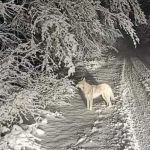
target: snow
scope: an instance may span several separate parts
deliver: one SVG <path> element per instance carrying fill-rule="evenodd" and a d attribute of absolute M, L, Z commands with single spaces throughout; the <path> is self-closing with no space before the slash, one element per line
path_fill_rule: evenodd
<path fill-rule="evenodd" d="M 123 124 L 125 130 L 126 129 L 128 130 L 128 134 L 126 135 L 130 141 L 131 146 L 125 148 L 125 150 L 133 149 L 136 150 L 140 150 L 140 147 L 138 141 L 136 137 L 136 134 L 134 128 L 134 123 L 132 118 L 133 118 L 132 114 L 130 110 L 131 109 L 129 104 L 128 101 L 129 100 L 127 96 L 129 91 L 129 85 L 125 82 L 125 80 L 126 82 L 124 73 L 125 69 L 125 63 L 124 61 L 124 65 L 122 77 L 123 81 L 122 79 L 122 87 L 121 92 L 122 90 L 123 107 L 122 113 L 125 114 L 126 114 L 126 123 Z"/>
<path fill-rule="evenodd" d="M 95 149 L 93 150 L 100 149 L 107 149 L 109 144 L 112 148 L 115 147 L 115 148 L 120 147 L 121 144 L 125 142 L 123 140 L 119 142 L 121 134 L 124 134 L 121 132 L 120 134 L 120 128 L 123 128 L 123 123 L 116 120 L 120 117 L 117 111 L 116 106 L 114 106 L 111 108 L 107 108 L 105 104 L 95 104 L 94 109 L 92 112 L 87 111 L 86 107 L 82 100 L 81 96 L 77 93 L 71 102 L 71 105 L 60 108 L 60 112 L 61 111 L 64 118 L 58 118 L 58 120 L 55 119 L 51 117 L 49 119 L 49 125 L 44 127 L 43 127 L 46 131 L 46 137 L 43 137 L 43 142 L 42 144 L 44 148 L 49 149 L 58 149 L 68 147 L 70 148 L 70 150 L 74 148 L 81 149 L 86 149 L 86 146 L 90 148 L 95 147 Z M 97 81 L 99 82 L 106 81 L 110 81 L 112 84 L 112 81 L 115 77 L 117 89 L 121 86 L 118 86 L 120 77 L 119 76 L 122 69 L 122 61 L 114 59 L 110 62 L 112 63 L 104 64 L 107 66 L 103 66 L 100 64 L 93 69 L 91 71 L 95 78 L 98 80 L 100 79 L 99 76 L 101 77 L 101 81 Z M 106 139 L 112 138 L 112 137 L 117 140 L 115 145 L 113 142 L 108 144 Z M 114 131 L 118 133 L 115 133 L 117 137 L 114 137 Z M 115 96 L 117 97 L 118 104 L 119 102 L 119 97 Z M 90 83 L 90 77 L 88 80 L 89 80 Z M 113 83 L 112 86 L 114 87 Z"/>
<path fill-rule="evenodd" d="M 91 70 L 89 69 L 94 70 L 100 67 L 101 64 L 101 66 L 106 62 L 100 61 L 101 62 L 97 61 L 90 61 L 87 63 L 88 62 L 84 62 L 86 65 L 85 64 L 86 68 L 86 69 Z M 88 64 L 88 65 L 87 66 L 87 64 Z"/>
<path fill-rule="evenodd" d="M 34 150 L 39 150 L 41 149 L 39 144 L 38 144 L 34 141 L 41 141 L 40 139 L 34 136 L 29 132 L 30 130 L 30 129 L 26 131 L 24 131 L 21 127 L 17 125 L 13 125 L 13 127 L 10 133 L 5 136 L 1 140 L 0 145 L 0 149 L 4 149 L 9 150 L 13 149 L 16 150 L 21 150 L 27 148 L 36 149 Z"/>
<path fill-rule="evenodd" d="M 131 61 L 127 61 L 126 66 L 125 80 L 128 87 L 129 88 L 128 93 L 126 96 L 126 110 L 129 110 L 128 115 L 129 120 L 132 132 L 133 132 L 133 139 L 135 139 L 134 144 L 135 142 L 135 149 L 142 149 L 144 150 L 149 149 L 149 140 L 150 142 L 149 129 L 150 131 L 149 124 L 150 120 L 149 113 L 150 107 L 149 103 L 148 92 L 145 87 L 145 85 L 141 82 L 144 80 L 150 85 L 148 80 L 145 80 L 150 77 L 149 76 L 149 68 L 147 68 L 143 62 L 137 58 L 131 58 Z"/>
<path fill-rule="evenodd" d="M 26 126 L 27 127 L 19 127 L 18 125 L 14 125 L 11 131 L 4 127 L 2 132 L 9 132 L 2 139 L 0 144 L 2 149 L 6 149 L 13 148 L 17 150 L 20 150 L 24 148 L 29 148 L 37 150 L 44 150 L 55 149 L 53 150 L 64 149 L 72 150 L 74 149 L 85 150 L 89 149 L 94 150 L 113 150 L 117 149 L 124 150 L 145 150 L 149 148 L 149 141 L 150 137 L 148 133 L 150 129 L 149 124 L 150 119 L 148 114 L 150 107 L 147 101 L 147 93 L 149 89 L 149 78 L 144 78 L 143 80 L 139 80 L 139 77 L 141 77 L 142 71 L 139 70 L 142 62 L 135 58 L 131 60 L 133 61 L 128 61 L 124 58 L 115 58 L 108 63 L 103 65 L 99 64 L 99 68 L 96 63 L 96 65 L 92 71 L 89 67 L 89 73 L 93 74 L 95 80 L 100 83 L 103 82 L 109 83 L 112 87 L 115 94 L 115 101 L 113 101 L 113 107 L 108 109 L 103 102 L 96 101 L 93 107 L 94 111 L 88 111 L 78 90 L 76 90 L 75 96 L 71 99 L 69 105 L 60 105 L 56 111 L 52 112 L 48 110 L 44 110 L 39 112 L 42 117 L 38 123 Z M 148 72 L 144 72 L 144 77 L 148 77 L 147 73 L 150 71 L 146 71 Z M 87 78 L 88 82 L 92 82 L 93 78 Z M 145 70 L 148 70 L 148 68 L 141 67 Z"/>
<path fill-rule="evenodd" d="M 41 140 L 40 138 L 42 135 L 43 137 L 45 133 L 44 130 L 40 129 L 39 126 L 47 124 L 47 118 L 43 119 L 38 123 L 37 123 L 30 125 L 22 125 L 22 127 L 18 125 L 13 125 L 11 132 L 8 128 L 4 127 L 1 129 L 3 130 L 2 133 L 4 133 L 10 131 L 10 132 L 6 134 L 2 139 L 1 137 L 0 148 L 0 149 L 5 150 L 13 150 L 11 149 L 18 150 L 26 149 L 35 150 L 42 150 L 41 147 L 41 145 L 39 144 Z"/>
<path fill-rule="evenodd" d="M 145 16 L 138 2 L 130 0 L 112 1 L 107 5 L 107 2 L 95 1 L 24 1 L 8 0 L 0 2 L 0 23 L 1 27 L 0 34 L 1 51 L 0 84 L 0 103 L 1 107 L 0 116 L 0 127 L 3 126 L 0 130 L 3 136 L 0 143 L 3 149 L 12 149 L 16 150 L 25 149 L 76 149 L 100 149 L 104 150 L 121 149 L 141 148 L 148 149 L 150 139 L 149 132 L 149 110 L 150 110 L 148 98 L 150 94 L 149 70 L 137 57 L 129 59 L 129 66 L 123 58 L 110 56 L 106 53 L 110 50 L 118 52 L 113 46 L 118 38 L 122 37 L 122 29 L 130 37 L 135 47 L 140 42 L 134 26 L 140 24 L 145 24 L 146 20 Z M 103 82 L 108 83 L 112 86 L 115 94 L 115 100 L 112 108 L 107 108 L 103 102 L 95 103 L 91 112 L 87 111 L 84 101 L 83 95 L 76 90 L 68 77 L 72 77 L 76 72 L 77 65 L 84 65 L 87 72 L 79 72 L 79 79 L 85 75 L 90 83 L 99 83 Z M 37 122 L 31 125 L 24 125 L 25 120 L 30 122 L 30 117 Z M 80 60 L 83 64 L 75 64 Z M 39 111 L 42 109 L 50 109 L 47 111 Z M 64 82 L 59 78 L 64 77 Z M 126 91 L 126 86 L 131 88 Z M 120 27 L 116 29 L 116 23 Z M 125 64 L 127 64 L 128 68 L 125 68 Z M 49 76 L 49 80 L 44 79 Z M 10 129 L 4 126 L 2 125 L 7 125 Z M 132 18 L 129 13 L 132 12 Z M 68 75 L 64 74 L 68 71 Z M 124 88 L 125 81 L 127 83 Z"/>
<path fill-rule="evenodd" d="M 59 118 L 64 118 L 63 114 L 61 114 L 61 113 L 56 111 L 56 112 L 42 111 L 42 113 L 46 118 L 50 118 L 54 119 Z M 43 123 L 48 121 L 46 120 L 47 121 L 42 121 Z"/>
<path fill-rule="evenodd" d="M 71 102 L 71 105 L 60 108 L 60 111 L 63 117 L 58 118 L 57 120 L 53 118 L 49 118 L 49 125 L 44 127 L 47 133 L 45 137 L 43 137 L 43 148 L 50 149 L 64 149 L 68 148 L 69 150 L 76 149 L 85 149 L 100 150 L 98 149 L 107 150 L 119 149 L 122 150 L 141 150 L 142 145 L 140 139 L 139 133 L 142 133 L 138 126 L 136 128 L 136 122 L 135 117 L 137 110 L 135 111 L 136 107 L 134 103 L 134 99 L 136 99 L 133 94 L 131 88 L 131 82 L 129 79 L 132 63 L 128 69 L 128 62 L 124 59 L 118 59 L 118 58 L 103 66 L 96 67 L 92 70 L 88 69 L 89 73 L 92 73 L 97 82 L 109 82 L 113 88 L 115 95 L 115 101 L 113 101 L 113 108 L 108 108 L 102 102 L 94 104 L 94 110 L 91 112 L 87 111 L 82 99 L 78 92 Z M 94 78 L 88 78 L 88 81 L 91 82 Z M 144 140 L 144 139 L 142 136 L 143 143 L 148 140 Z M 148 135 L 144 135 L 145 137 Z M 135 108 L 132 107 L 135 106 Z"/>
<path fill-rule="evenodd" d="M 8 127 L 4 126 L 2 127 L 1 128 L 1 133 L 5 133 L 10 131 L 10 129 Z"/>

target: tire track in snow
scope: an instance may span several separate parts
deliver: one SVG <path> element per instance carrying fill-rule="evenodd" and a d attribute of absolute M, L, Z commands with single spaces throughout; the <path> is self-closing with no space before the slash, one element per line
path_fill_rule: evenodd
<path fill-rule="evenodd" d="M 143 84 L 141 81 L 142 76 L 149 76 L 147 71 L 142 72 L 145 68 L 141 67 L 143 68 L 139 67 L 139 66 L 143 65 L 141 61 L 138 60 L 138 58 L 131 58 L 131 62 L 128 58 L 128 63 L 126 67 L 125 76 L 127 84 L 127 85 L 130 89 L 128 93 L 128 106 L 132 115 L 131 114 L 132 118 L 133 126 L 135 132 L 134 133 L 138 143 L 139 147 L 140 150 L 149 150 L 150 148 L 150 102 L 147 93 Z"/>
<path fill-rule="evenodd" d="M 122 78 L 121 85 L 122 85 L 121 92 L 122 92 L 121 96 L 122 96 L 121 98 L 123 102 L 122 107 L 123 105 L 122 113 L 127 115 L 124 117 L 126 118 L 126 122 L 125 124 L 127 125 L 130 135 L 130 145 L 132 146 L 128 146 L 126 149 L 140 150 L 140 147 L 138 141 L 136 137 L 135 128 L 134 130 L 134 125 L 133 116 L 131 111 L 130 102 L 131 98 L 132 98 L 129 91 L 130 90 L 128 80 L 126 75 L 127 59 L 124 58 L 124 62 L 122 74 Z"/>

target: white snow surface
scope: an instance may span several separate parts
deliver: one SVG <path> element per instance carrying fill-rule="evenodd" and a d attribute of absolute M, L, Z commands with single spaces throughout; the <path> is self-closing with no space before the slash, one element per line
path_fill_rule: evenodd
<path fill-rule="evenodd" d="M 59 110 L 52 112 L 44 111 L 40 112 L 44 117 L 46 119 L 41 120 L 40 123 L 28 126 L 26 130 L 14 124 L 12 131 L 3 138 L 1 139 L 0 148 L 4 150 L 10 149 L 19 150 L 25 149 L 44 150 L 150 150 L 150 114 L 150 103 L 148 99 L 150 84 L 149 73 L 149 69 L 137 58 L 125 59 L 127 58 L 116 58 L 111 60 L 106 64 L 99 64 L 94 62 L 94 66 L 92 70 L 91 67 L 87 67 L 89 74 L 94 75 L 86 78 L 89 83 L 93 83 L 93 80 L 97 81 L 97 83 L 109 83 L 113 90 L 115 95 L 115 100 L 111 102 L 113 103 L 113 107 L 108 109 L 103 101 L 96 100 L 93 107 L 93 111 L 87 111 L 83 96 L 81 92 L 77 90 L 75 96 L 70 101 L 70 105 L 64 105 L 59 107 Z M 78 76 L 82 76 L 82 74 Z"/>
<path fill-rule="evenodd" d="M 42 143 L 43 148 L 53 150 L 82 150 L 80 149 L 89 150 L 140 150 L 138 141 L 134 129 L 134 122 L 131 114 L 130 107 L 128 104 L 127 97 L 129 88 L 125 88 L 126 83 L 125 76 L 126 70 L 125 65 L 126 67 L 126 62 L 124 58 L 117 58 L 109 61 L 109 63 L 103 65 L 100 63 L 98 68 L 98 63 L 94 64 L 93 69 L 89 69 L 92 67 L 87 67 L 89 75 L 90 73 L 94 77 L 87 77 L 87 81 L 91 84 L 94 80 L 100 83 L 106 83 L 110 84 L 113 89 L 116 98 L 113 102 L 113 107 L 108 109 L 103 101 L 99 102 L 97 99 L 94 105 L 94 111 L 88 111 L 84 102 L 84 98 L 83 98 L 81 93 L 77 90 L 76 94 L 72 101 L 70 106 L 60 108 L 60 113 L 61 111 L 64 118 L 54 118 L 56 119 L 49 118 L 47 126 L 43 126 L 46 134 L 43 138 Z"/>
<path fill-rule="evenodd" d="M 44 135 L 45 133 L 43 129 L 38 128 L 39 125 L 43 125 L 47 124 L 47 120 L 46 118 L 42 120 L 41 121 L 41 122 L 30 125 L 22 125 L 22 127 L 17 125 L 13 125 L 12 130 L 1 139 L 0 144 L 0 150 L 33 150 L 42 150 L 40 142 L 42 140 L 39 137 Z M 2 133 L 7 131 L 9 131 L 5 129 L 7 128 L 3 128 L 3 129 Z"/>

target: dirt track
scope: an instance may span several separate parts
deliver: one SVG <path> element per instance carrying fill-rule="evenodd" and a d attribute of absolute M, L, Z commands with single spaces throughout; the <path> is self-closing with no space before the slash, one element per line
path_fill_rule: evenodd
<path fill-rule="evenodd" d="M 136 59 L 127 60 L 122 58 L 116 58 L 103 66 L 89 72 L 87 73 L 93 76 L 86 77 L 88 82 L 92 84 L 93 79 L 99 83 L 105 82 L 111 85 L 115 94 L 116 99 L 113 103 L 113 108 L 108 109 L 103 102 L 97 103 L 94 104 L 94 110 L 91 112 L 86 110 L 86 107 L 83 101 L 83 99 L 78 91 L 75 96 L 71 101 L 70 106 L 61 107 L 59 111 L 62 113 L 62 117 L 54 118 L 49 118 L 49 124 L 41 128 L 45 129 L 46 135 L 43 139 L 42 144 L 44 149 L 51 150 L 116 150 L 149 150 L 150 132 L 150 114 L 149 103 L 147 93 L 145 89 L 147 87 L 140 83 L 146 81 L 145 77 L 140 80 L 138 79 L 141 77 L 140 72 L 143 72 L 143 70 L 140 71 L 140 62 Z M 147 72 L 145 76 L 147 77 Z"/>

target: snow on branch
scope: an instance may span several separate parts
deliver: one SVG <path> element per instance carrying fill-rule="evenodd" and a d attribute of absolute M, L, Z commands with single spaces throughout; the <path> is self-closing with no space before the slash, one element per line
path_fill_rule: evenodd
<path fill-rule="evenodd" d="M 0 51 L 3 52 L 7 49 L 10 48 L 15 48 L 20 42 L 21 44 L 21 39 L 15 35 L 12 31 L 12 29 L 10 29 L 10 28 L 3 25 L 0 25 L 0 36 L 1 50 Z"/>
<path fill-rule="evenodd" d="M 125 15 L 123 13 L 119 13 L 118 15 L 117 13 L 117 18 L 119 26 L 130 36 L 133 41 L 133 43 L 135 46 L 135 48 L 138 42 L 139 44 L 139 40 L 138 36 L 137 36 L 135 31 L 133 27 L 134 26 L 130 19 Z"/>
<path fill-rule="evenodd" d="M 71 99 L 75 94 L 75 88 L 72 84 L 72 82 L 66 79 L 62 79 L 60 80 L 53 78 L 44 77 L 42 78 L 41 78 L 37 84 L 37 85 L 34 90 L 38 92 L 41 96 L 42 97 L 42 101 L 44 101 L 47 107 L 51 109 L 53 107 L 57 107 L 66 105 L 70 105 Z"/>
<path fill-rule="evenodd" d="M 100 11 L 100 17 L 101 17 L 104 24 L 109 25 L 110 28 L 118 28 L 117 26 L 117 22 L 121 28 L 130 36 L 135 46 L 139 43 L 139 39 L 134 28 L 134 25 L 145 24 L 146 24 L 146 19 L 144 14 L 139 6 L 138 2 L 137 1 L 127 0 L 108 0 L 107 3 L 106 7 L 101 5 L 102 4 L 97 1 L 95 2 L 95 6 L 96 10 Z M 130 18 L 131 14 L 134 16 L 134 21 L 133 18 Z"/>
<path fill-rule="evenodd" d="M 105 50 L 105 45 L 106 43 L 109 45 L 113 44 L 115 40 L 114 41 L 115 37 L 121 36 L 117 30 L 110 28 L 106 28 L 109 27 L 101 23 L 101 20 L 99 20 L 99 17 L 95 8 L 93 4 L 93 1 L 83 0 L 85 1 L 75 1 L 73 2 L 68 0 L 66 3 L 64 3 L 60 1 L 58 2 L 59 6 L 65 10 L 67 17 L 68 15 L 69 21 L 70 23 L 73 28 L 73 33 L 75 34 L 76 40 L 77 40 L 79 44 L 78 49 L 78 54 L 76 58 L 80 59 L 78 60 L 85 59 L 91 59 L 91 60 L 96 58 L 100 59 L 102 54 L 102 51 Z M 112 33 L 111 31 L 112 29 Z"/>
<path fill-rule="evenodd" d="M 138 0 L 133 0 L 135 1 L 131 0 L 128 0 L 128 1 L 132 7 L 133 12 L 132 12 L 134 15 L 135 25 L 146 24 L 147 24 L 147 21 L 143 12 L 140 7 L 140 3 L 139 5 Z"/>
<path fill-rule="evenodd" d="M 3 18 L 4 22 L 4 24 L 7 24 L 11 19 L 12 21 L 13 17 L 23 9 L 25 9 L 23 6 L 24 2 L 23 1 L 22 5 L 17 5 L 15 4 L 15 0 L 9 0 L 9 1 L 2 3 L 4 2 L 0 1 L 0 14 Z"/>
<path fill-rule="evenodd" d="M 13 123 L 18 122 L 21 124 L 22 123 L 26 120 L 32 119 L 36 120 L 39 113 L 36 112 L 41 109 L 42 109 L 46 108 L 45 107 L 44 103 L 40 100 L 40 96 L 36 91 L 32 90 L 24 90 L 17 93 L 15 93 L 8 98 L 11 98 L 9 101 L 1 106 L 1 110 L 0 114 L 1 118 L 0 119 L 0 123 L 5 126 L 10 127 Z"/>

